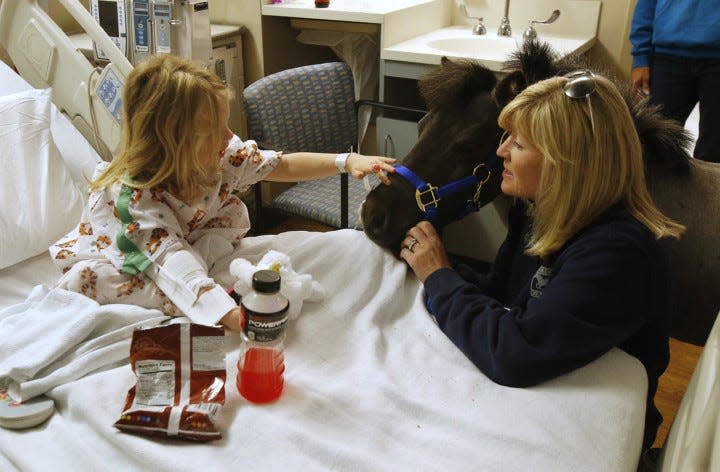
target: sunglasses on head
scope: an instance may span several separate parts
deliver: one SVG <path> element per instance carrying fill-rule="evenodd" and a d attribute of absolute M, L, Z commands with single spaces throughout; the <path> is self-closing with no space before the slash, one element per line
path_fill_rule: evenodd
<path fill-rule="evenodd" d="M 591 70 L 576 70 L 564 75 L 568 80 L 563 88 L 565 95 L 573 99 L 581 99 L 585 98 L 588 104 L 592 130 L 594 134 L 594 122 L 591 103 L 590 96 L 596 89 L 596 76 Z"/>
<path fill-rule="evenodd" d="M 591 123 L 591 128 L 594 134 L 594 121 L 590 96 L 596 89 L 596 75 L 591 71 L 586 69 L 584 70 L 575 70 L 562 76 L 568 79 L 563 88 L 565 95 L 573 99 L 586 99 L 588 104 Z M 508 131 L 504 131 L 500 139 L 500 147 L 509 136 Z"/>

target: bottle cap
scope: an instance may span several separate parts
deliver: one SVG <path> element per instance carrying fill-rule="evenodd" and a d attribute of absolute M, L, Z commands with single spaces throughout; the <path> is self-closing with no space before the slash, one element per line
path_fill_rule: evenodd
<path fill-rule="evenodd" d="M 254 273 L 252 283 L 253 289 L 262 293 L 271 293 L 279 291 L 281 278 L 279 273 L 271 270 L 259 270 Z"/>

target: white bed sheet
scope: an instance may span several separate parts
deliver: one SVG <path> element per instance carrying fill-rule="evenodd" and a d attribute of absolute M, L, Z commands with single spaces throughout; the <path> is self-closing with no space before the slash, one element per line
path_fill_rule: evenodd
<path fill-rule="evenodd" d="M 286 387 L 278 402 L 268 405 L 252 405 L 240 397 L 234 385 L 240 340 L 237 334 L 227 334 L 227 399 L 219 422 L 224 438 L 214 443 L 198 444 L 130 435 L 114 429 L 126 393 L 134 381 L 129 365 L 110 365 L 80 379 L 51 389 L 48 395 L 56 401 L 57 412 L 43 425 L 21 432 L 0 429 L 0 470 L 214 470 L 234 468 L 257 470 L 376 470 L 635 471 L 642 436 L 647 378 L 639 361 L 616 349 L 591 364 L 568 375 L 526 390 L 497 386 L 479 372 L 439 330 L 422 304 L 422 286 L 404 264 L 369 242 L 360 231 L 346 230 L 327 233 L 292 232 L 279 235 L 245 238 L 235 255 L 255 260 L 271 248 L 288 254 L 296 271 L 311 274 L 330 294 L 323 302 L 305 303 L 301 315 L 290 325 L 286 345 Z M 22 271 L 24 283 L 30 284 L 39 273 Z M 51 318 L 46 329 L 53 330 Z"/>

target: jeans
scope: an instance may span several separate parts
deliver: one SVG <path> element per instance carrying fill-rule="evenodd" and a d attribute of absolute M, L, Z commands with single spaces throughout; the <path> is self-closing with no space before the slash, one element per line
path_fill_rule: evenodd
<path fill-rule="evenodd" d="M 694 153 L 695 158 L 720 163 L 720 85 L 720 58 L 697 59 L 656 54 L 652 58 L 650 66 L 650 76 L 651 102 L 662 106 L 663 114 L 684 124 L 696 103 L 700 102 L 699 134 Z"/>

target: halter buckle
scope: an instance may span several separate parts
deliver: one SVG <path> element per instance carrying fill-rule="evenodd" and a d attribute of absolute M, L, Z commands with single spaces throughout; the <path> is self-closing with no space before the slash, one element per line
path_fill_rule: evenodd
<path fill-rule="evenodd" d="M 479 204 L 481 194 L 483 186 L 490 179 L 492 175 L 492 171 L 488 169 L 484 163 L 481 163 L 473 169 L 473 174 L 478 180 L 476 191 L 473 197 L 472 202 L 475 204 Z M 486 177 L 482 178 L 477 174 L 481 169 L 486 173 Z"/>
<path fill-rule="evenodd" d="M 425 214 L 427 211 L 426 207 L 431 205 L 437 207 L 437 204 L 440 200 L 435 193 L 438 187 L 427 184 L 427 189 L 423 191 L 416 189 L 415 195 L 417 204 L 420 209 Z M 426 203 L 423 202 L 423 196 L 428 194 L 430 195 L 430 201 Z"/>

